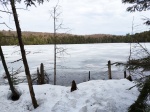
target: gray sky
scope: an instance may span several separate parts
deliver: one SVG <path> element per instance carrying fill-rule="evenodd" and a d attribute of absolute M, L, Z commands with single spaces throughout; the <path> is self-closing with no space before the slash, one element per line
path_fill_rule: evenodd
<path fill-rule="evenodd" d="M 149 27 L 142 24 L 145 22 L 141 19 L 145 17 L 143 16 L 149 17 L 148 15 L 149 11 L 132 13 L 127 12 L 126 9 L 129 5 L 125 4 L 122 4 L 121 0 L 60 0 L 59 5 L 61 6 L 59 11 L 62 12 L 59 21 L 56 23 L 59 24 L 63 21 L 63 26 L 64 28 L 68 28 L 72 29 L 67 33 L 76 34 L 80 34 L 84 35 L 91 34 L 109 34 L 124 35 L 128 33 L 131 33 L 131 29 L 133 17 L 134 17 L 134 33 L 149 30 Z M 32 6 L 27 9 L 30 11 L 22 10 L 18 9 L 19 18 L 22 31 L 29 31 L 44 32 L 48 32 L 52 33 L 53 31 L 53 20 L 50 15 L 50 12 L 56 4 L 58 0 L 50 0 L 49 2 L 45 2 L 44 4 L 39 6 L 37 3 L 37 7 Z M 9 27 L 13 28 L 14 31 L 15 29 L 14 23 L 12 15 L 10 15 L 0 12 L 0 16 L 2 16 L 2 18 L 0 18 L 0 22 L 6 22 Z M 17 4 L 17 8 L 26 8 L 23 1 L 21 4 Z M 1 25 L 0 26 L 0 30 L 8 30 L 7 26 Z M 65 30 L 60 30 L 57 32 L 67 32 L 69 29 Z M 1 4 L 0 9 L 0 10 L 4 10 L 4 9 Z"/>

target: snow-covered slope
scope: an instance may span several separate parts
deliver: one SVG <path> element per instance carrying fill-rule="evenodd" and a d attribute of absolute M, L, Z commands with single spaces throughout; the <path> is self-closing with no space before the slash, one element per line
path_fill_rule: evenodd
<path fill-rule="evenodd" d="M 78 88 L 79 89 L 73 92 L 70 92 L 70 87 L 57 86 L 45 84 L 46 85 L 34 85 L 35 94 L 39 105 L 39 107 L 35 109 L 33 109 L 30 96 L 29 94 L 29 90 L 27 84 L 20 84 L 15 87 L 20 91 L 21 95 L 22 94 L 19 100 L 17 101 L 12 101 L 8 99 L 10 93 L 9 86 L 0 86 L 0 112 L 30 112 L 28 111 L 37 112 L 127 112 L 127 108 L 135 101 L 139 93 L 136 87 L 130 90 L 127 90 L 135 84 L 125 79 L 120 79 L 122 80 L 108 80 L 106 81 L 102 80 L 98 80 L 86 82 L 77 85 Z"/>

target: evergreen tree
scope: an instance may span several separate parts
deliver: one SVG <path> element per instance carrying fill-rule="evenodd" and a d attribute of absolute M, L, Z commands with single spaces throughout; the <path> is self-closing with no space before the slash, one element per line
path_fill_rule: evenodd
<path fill-rule="evenodd" d="M 147 108 L 147 104 L 145 102 L 147 98 L 150 93 L 150 75 L 145 81 L 144 85 L 137 99 L 129 108 L 129 112 L 146 112 L 148 107 Z M 149 9 L 150 7 L 150 0 L 122 0 L 124 4 L 125 3 L 133 4 L 133 5 L 127 8 L 127 11 L 131 12 L 140 11 L 145 11 Z M 139 65 L 135 65 L 141 67 L 141 65 L 143 65 L 145 61 L 143 61 L 144 59 L 144 58 L 139 60 L 142 60 L 138 62 L 140 63 L 136 63 Z M 148 25 L 150 24 L 150 23 L 149 19 L 148 18 L 146 22 L 144 23 Z M 150 68 L 148 66 L 150 66 L 149 63 L 150 63 L 150 59 L 148 59 L 148 63 L 147 61 L 148 64 L 149 65 L 144 67 L 148 68 L 146 67 Z M 134 65 L 130 65 L 128 66 L 132 66 Z M 149 55 L 148 56 L 149 58 Z"/>

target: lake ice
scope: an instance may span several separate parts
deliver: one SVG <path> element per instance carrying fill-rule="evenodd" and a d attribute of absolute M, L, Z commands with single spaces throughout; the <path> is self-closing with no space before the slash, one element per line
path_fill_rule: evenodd
<path fill-rule="evenodd" d="M 98 79 L 108 79 L 107 67 L 107 63 L 110 59 L 112 63 L 115 62 L 125 62 L 128 60 L 130 49 L 130 44 L 128 43 L 103 43 L 99 44 L 73 44 L 61 45 L 57 45 L 58 48 L 62 48 L 67 50 L 66 51 L 62 53 L 58 53 L 57 56 L 57 84 L 60 85 L 70 85 L 72 80 L 76 80 L 77 84 L 78 83 L 89 80 L 88 79 L 88 75 L 89 71 L 91 72 L 91 79 L 95 80 Z M 31 73 L 31 74 L 35 74 L 37 70 L 37 67 L 40 67 L 40 64 L 43 63 L 45 68 L 45 72 L 50 75 L 50 83 L 53 83 L 53 75 L 54 51 L 53 53 L 54 46 L 52 45 L 25 45 L 26 55 L 27 53 L 27 59 Z M 13 62 L 20 59 L 21 59 L 20 49 L 19 46 L 2 46 L 2 47 L 5 57 L 10 73 L 11 73 L 17 70 L 21 67 L 19 76 L 24 76 L 24 68 L 22 62 L 22 61 Z M 116 79 L 123 78 L 123 68 L 112 66 L 112 77 Z M 2 77 L 4 73 L 2 63 L 0 63 L 0 76 Z M 145 46 L 146 44 L 147 49 L 150 49 L 150 44 L 148 43 L 147 43 L 143 45 Z"/>

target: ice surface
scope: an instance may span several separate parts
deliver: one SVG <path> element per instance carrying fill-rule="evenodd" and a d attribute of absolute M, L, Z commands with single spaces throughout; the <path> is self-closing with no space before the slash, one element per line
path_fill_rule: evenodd
<path fill-rule="evenodd" d="M 58 48 L 62 48 L 67 49 L 65 53 L 61 54 L 57 54 L 57 84 L 64 85 L 69 85 L 72 80 L 77 80 L 77 83 L 83 82 L 88 80 L 88 74 L 90 70 L 91 72 L 91 79 L 95 80 L 96 79 L 108 79 L 107 70 L 108 70 L 107 65 L 108 60 L 111 60 L 112 63 L 118 61 L 124 62 L 128 60 L 129 53 L 129 49 L 130 47 L 128 43 L 105 43 L 101 44 L 83 44 L 63 45 L 58 45 Z M 36 73 L 37 67 L 40 67 L 40 64 L 43 63 L 45 68 L 45 70 L 50 76 L 51 83 L 53 83 L 53 60 L 54 56 L 53 51 L 54 48 L 53 45 L 26 45 L 25 48 L 30 69 L 31 73 L 34 74 Z M 20 75 L 18 76 L 24 75 L 24 67 L 21 60 L 14 63 L 13 62 L 22 58 L 20 53 L 19 46 L 3 46 L 2 48 L 5 55 L 6 60 L 10 73 L 11 73 L 19 69 Z M 123 78 L 123 68 L 119 68 L 114 66 L 112 66 L 112 77 L 116 79 L 118 79 Z M 1 62 L 0 65 L 0 76 L 1 78 L 4 73 L 4 71 Z M 150 49 L 150 44 L 148 43 L 147 42 L 146 47 Z"/>

